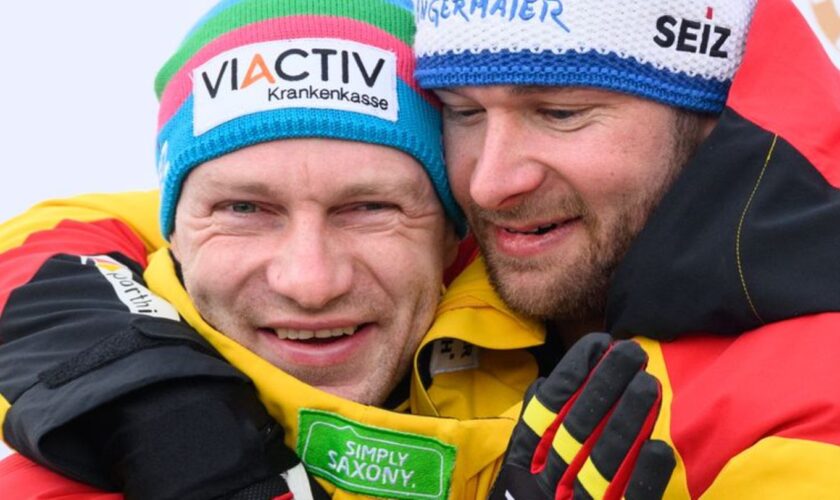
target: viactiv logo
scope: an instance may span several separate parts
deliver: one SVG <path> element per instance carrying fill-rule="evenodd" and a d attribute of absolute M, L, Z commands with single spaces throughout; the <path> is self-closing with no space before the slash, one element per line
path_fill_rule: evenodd
<path fill-rule="evenodd" d="M 352 41 L 327 38 L 303 38 L 262 42 L 240 46 L 217 55 L 193 70 L 193 134 L 198 136 L 228 121 L 259 112 L 292 108 L 308 108 L 347 111 L 359 113 L 394 122 L 398 121 L 397 76 L 396 54 L 378 47 Z"/>
<path fill-rule="evenodd" d="M 794 0 L 794 3 L 808 22 L 811 28 L 815 33 L 831 59 L 836 66 L 840 69 L 840 3 L 836 0 Z"/>
<path fill-rule="evenodd" d="M 297 446 L 297 453 L 310 473 L 328 480 L 340 488 L 351 492 L 383 498 L 445 500 L 448 496 L 456 453 L 455 447 L 430 437 L 365 425 L 335 414 L 318 410 L 302 409 L 299 414 L 299 434 Z"/>

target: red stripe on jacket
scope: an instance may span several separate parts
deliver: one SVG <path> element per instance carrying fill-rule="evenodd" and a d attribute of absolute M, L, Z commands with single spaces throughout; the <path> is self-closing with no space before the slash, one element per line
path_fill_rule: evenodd
<path fill-rule="evenodd" d="M 92 222 L 82 222 L 70 220 L 63 221 L 50 230 L 36 232 L 29 236 L 22 245 L 0 254 L 0 314 L 5 307 L 9 296 L 14 289 L 27 283 L 38 271 L 46 261 L 57 254 L 91 255 L 118 252 L 136 262 L 144 268 L 147 266 L 145 245 L 125 223 L 112 219 L 105 219 Z"/>
<path fill-rule="evenodd" d="M 782 136 L 810 161 L 832 186 L 840 187 L 840 126 L 840 70 L 831 59 L 828 51 L 836 51 L 835 57 L 840 61 L 840 49 L 823 47 L 819 37 L 825 36 L 816 25 L 812 27 L 791 1 L 759 1 L 751 25 L 743 61 L 734 79 L 727 104 L 741 115 L 765 129 Z M 801 8 L 815 10 L 819 8 L 811 3 Z M 830 3 L 820 9 L 834 8 Z"/>
<path fill-rule="evenodd" d="M 0 461 L 0 490 L 5 498 L 12 498 L 19 500 L 121 500 L 124 496 L 119 493 L 110 493 L 101 491 L 53 472 L 46 468 L 41 466 L 18 454 L 14 454 Z"/>
<path fill-rule="evenodd" d="M 698 498 L 711 484 L 729 460 L 764 437 L 775 436 L 808 440 L 840 445 L 840 383 L 840 366 L 837 362 L 837 354 L 840 350 L 840 313 L 826 313 L 778 322 L 735 337 L 705 336 L 685 336 L 675 343 L 662 342 L 662 349 L 673 393 L 671 427 L 671 437 L 685 464 L 691 498 Z"/>

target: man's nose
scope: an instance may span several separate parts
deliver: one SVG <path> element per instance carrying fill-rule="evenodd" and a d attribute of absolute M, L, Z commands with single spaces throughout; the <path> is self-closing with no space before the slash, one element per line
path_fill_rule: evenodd
<path fill-rule="evenodd" d="M 353 274 L 353 266 L 349 250 L 330 238 L 325 222 L 310 219 L 297 221 L 286 228 L 282 241 L 276 250 L 277 254 L 268 267 L 268 280 L 270 288 L 307 311 L 322 309 L 349 292 L 352 286 Z"/>
<path fill-rule="evenodd" d="M 545 168 L 533 159 L 533 144 L 529 143 L 526 126 L 520 118 L 514 115 L 501 113 L 488 113 L 483 139 L 470 180 L 470 195 L 473 202 L 485 209 L 503 209 L 516 204 L 521 197 L 537 189 L 544 180 L 546 175 Z"/>

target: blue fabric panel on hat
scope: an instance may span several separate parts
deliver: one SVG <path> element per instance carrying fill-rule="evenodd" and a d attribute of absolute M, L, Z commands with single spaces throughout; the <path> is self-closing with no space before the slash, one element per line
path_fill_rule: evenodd
<path fill-rule="evenodd" d="M 613 54 L 604 54 L 596 51 L 555 53 L 551 52 L 518 52 L 504 51 L 496 52 L 484 51 L 479 53 L 465 52 L 419 57 L 415 74 L 420 85 L 425 88 L 434 88 L 477 85 L 535 85 L 558 86 L 591 86 L 640 95 L 666 104 L 703 112 L 719 112 L 723 109 L 729 86 L 728 82 L 680 73 L 676 73 Z"/>
<path fill-rule="evenodd" d="M 243 147 L 276 139 L 318 137 L 360 141 L 394 147 L 406 152 L 419 161 L 429 175 L 446 212 L 455 223 L 460 234 L 464 234 L 465 226 L 463 216 L 454 199 L 448 185 L 445 167 L 440 149 L 440 118 L 435 108 L 403 82 L 398 80 L 399 119 L 397 123 L 354 112 L 311 108 L 289 108 L 253 113 L 222 124 L 198 137 L 193 136 L 193 97 L 188 98 L 158 135 L 158 155 L 164 142 L 168 143 L 169 150 L 179 152 L 167 158 L 171 166 L 163 179 L 161 197 L 161 227 L 167 235 L 173 229 L 175 208 L 183 181 L 192 169 L 204 162 Z"/>

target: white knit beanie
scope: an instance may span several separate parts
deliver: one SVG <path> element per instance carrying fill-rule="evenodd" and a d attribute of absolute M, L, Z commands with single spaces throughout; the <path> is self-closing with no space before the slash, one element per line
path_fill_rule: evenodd
<path fill-rule="evenodd" d="M 532 85 L 597 87 L 638 95 L 674 106 L 701 112 L 720 112 L 723 108 L 730 83 L 743 55 L 745 37 L 756 0 L 460 0 L 415 0 L 417 79 L 423 88 L 487 85 Z"/>

